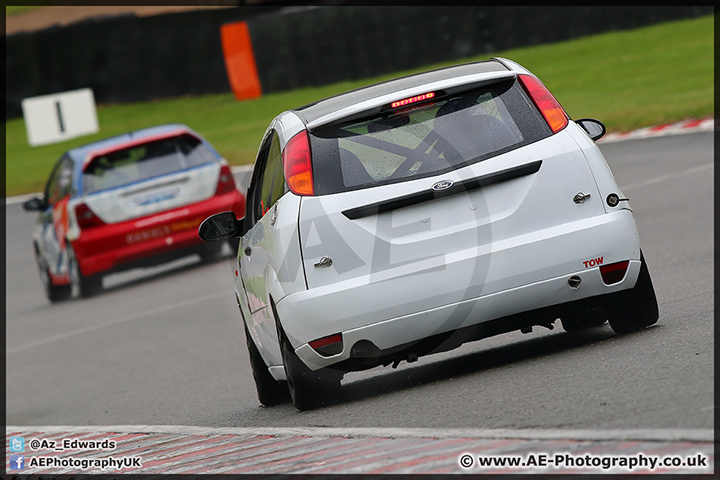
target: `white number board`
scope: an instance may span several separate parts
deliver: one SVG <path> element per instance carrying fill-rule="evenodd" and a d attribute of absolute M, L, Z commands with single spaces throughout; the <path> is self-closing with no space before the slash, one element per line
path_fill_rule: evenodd
<path fill-rule="evenodd" d="M 95 133 L 99 131 L 96 108 L 92 89 L 86 88 L 77 90 L 23 99 L 21 103 L 29 144 L 34 147 L 63 141 L 80 136 Z"/>

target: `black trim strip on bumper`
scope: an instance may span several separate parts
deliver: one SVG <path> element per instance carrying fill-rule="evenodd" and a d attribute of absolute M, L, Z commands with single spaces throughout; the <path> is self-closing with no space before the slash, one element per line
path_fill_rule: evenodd
<path fill-rule="evenodd" d="M 351 209 L 341 212 L 348 218 L 353 220 L 381 213 L 440 198 L 452 196 L 476 189 L 536 173 L 541 168 L 542 160 L 538 160 L 527 164 L 513 167 L 456 183 L 446 190 L 436 191 L 431 189 Z"/>

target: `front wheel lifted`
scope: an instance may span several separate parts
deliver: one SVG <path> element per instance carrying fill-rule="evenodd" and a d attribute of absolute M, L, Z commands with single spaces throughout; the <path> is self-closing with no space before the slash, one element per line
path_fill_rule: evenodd
<path fill-rule="evenodd" d="M 313 371 L 308 368 L 296 354 L 283 331 L 281 337 L 281 349 L 288 387 L 293 405 L 299 410 L 303 411 L 320 407 L 326 405 L 330 399 L 339 395 L 342 373 L 328 368 Z"/>
<path fill-rule="evenodd" d="M 606 306 L 610 325 L 615 332 L 621 334 L 633 332 L 647 327 L 656 323 L 659 317 L 658 305 L 652 281 L 644 257 L 641 251 L 641 267 L 635 287 L 611 295 Z"/>

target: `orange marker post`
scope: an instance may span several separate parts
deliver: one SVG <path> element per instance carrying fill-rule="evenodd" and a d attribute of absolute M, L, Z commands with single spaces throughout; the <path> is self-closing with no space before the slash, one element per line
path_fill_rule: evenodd
<path fill-rule="evenodd" d="M 245 21 L 225 24 L 221 26 L 221 41 L 229 83 L 235 96 L 239 100 L 258 98 L 262 95 L 262 91 L 253 51 L 252 43 L 248 27 Z"/>

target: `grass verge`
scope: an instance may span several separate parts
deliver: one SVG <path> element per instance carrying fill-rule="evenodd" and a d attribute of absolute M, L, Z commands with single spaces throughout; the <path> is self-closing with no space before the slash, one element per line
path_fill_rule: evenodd
<path fill-rule="evenodd" d="M 39 8 L 43 8 L 42 7 L 34 6 L 6 6 L 6 15 L 8 16 L 15 15 Z"/>

